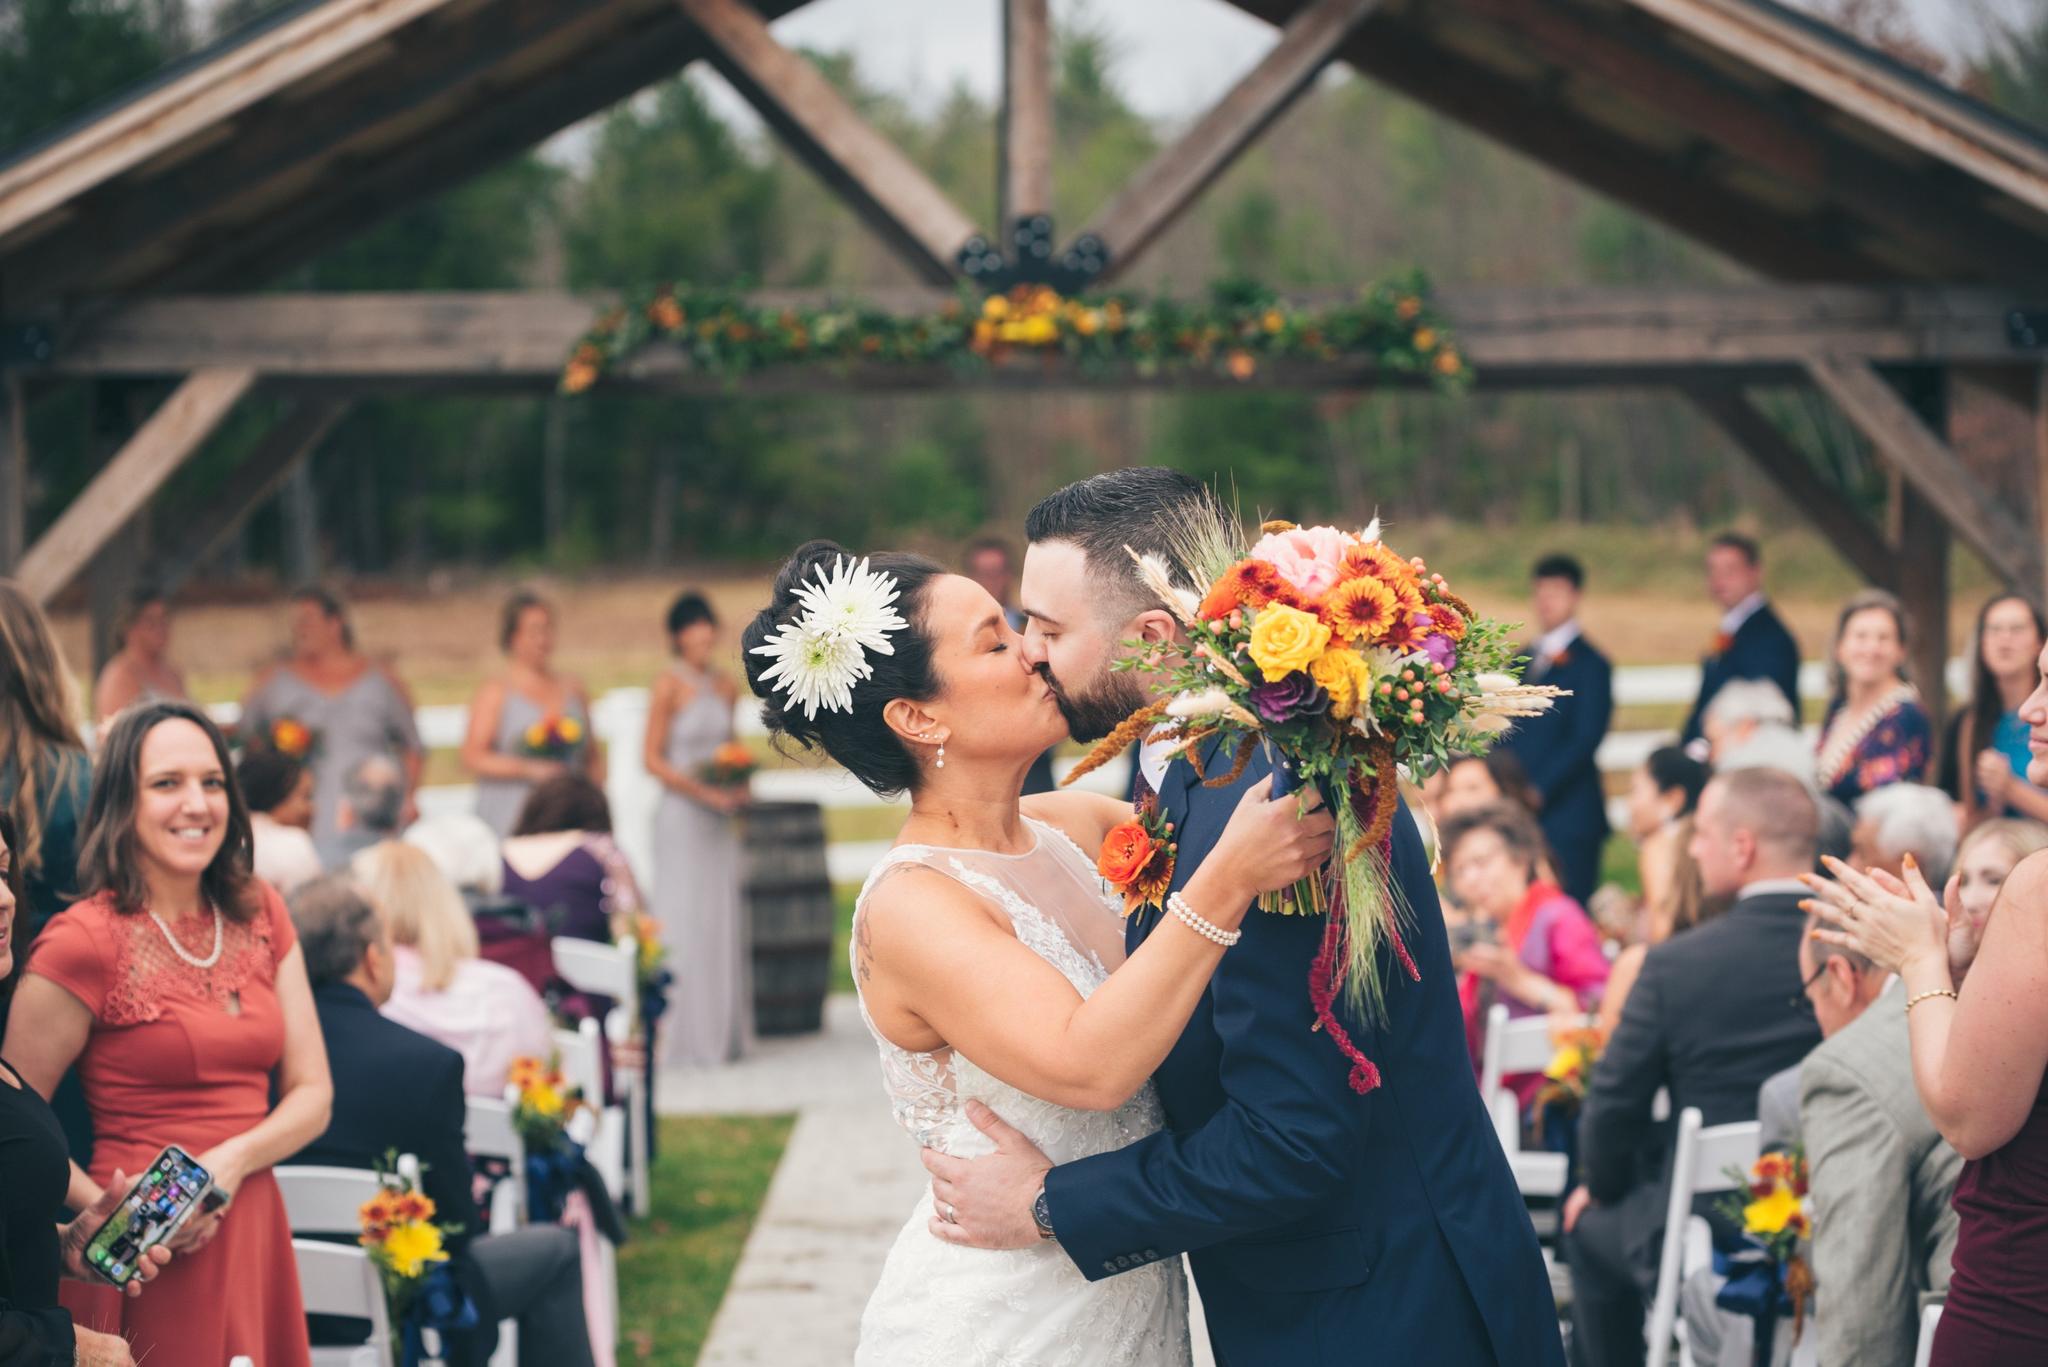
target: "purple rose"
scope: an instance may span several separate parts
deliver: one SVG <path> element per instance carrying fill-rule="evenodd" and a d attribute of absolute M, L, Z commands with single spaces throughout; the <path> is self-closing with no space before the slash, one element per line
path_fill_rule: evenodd
<path fill-rule="evenodd" d="M 1457 653 L 1455 643 L 1450 637 L 1442 634 L 1431 634 L 1422 641 L 1422 652 L 1434 663 L 1441 666 L 1446 672 L 1454 670 L 1457 662 Z"/>
<path fill-rule="evenodd" d="M 1261 682 L 1251 686 L 1250 695 L 1253 709 L 1262 720 L 1270 724 L 1280 724 L 1326 712 L 1331 704 L 1327 692 L 1307 674 L 1296 671 L 1275 682 Z"/>

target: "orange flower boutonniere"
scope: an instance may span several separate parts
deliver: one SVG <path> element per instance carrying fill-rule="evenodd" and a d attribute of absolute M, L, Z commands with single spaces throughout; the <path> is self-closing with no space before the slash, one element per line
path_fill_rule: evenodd
<path fill-rule="evenodd" d="M 1725 654 L 1732 648 L 1734 637 L 1726 631 L 1718 631 L 1712 639 L 1709 652 L 1710 658 L 1715 658 Z"/>
<path fill-rule="evenodd" d="M 1171 885 L 1177 848 L 1170 823 L 1163 820 L 1155 800 L 1138 807 L 1132 819 L 1115 826 L 1105 837 L 1098 856 L 1097 869 L 1102 878 L 1122 893 L 1124 917 L 1143 907 L 1161 905 Z"/>

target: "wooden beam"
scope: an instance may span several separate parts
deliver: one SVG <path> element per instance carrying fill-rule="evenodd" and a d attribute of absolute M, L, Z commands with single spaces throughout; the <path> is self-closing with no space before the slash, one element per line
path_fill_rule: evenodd
<path fill-rule="evenodd" d="M 172 594 L 238 531 L 250 516 L 278 492 L 291 472 L 309 458 L 350 409 L 350 403 L 336 399 L 311 398 L 298 401 L 231 473 L 200 511 L 176 546 L 160 562 L 162 567 L 153 577 L 166 595 Z"/>
<path fill-rule="evenodd" d="M 1822 476 L 1809 460 L 1741 390 L 1731 386 L 1693 385 L 1682 390 L 1686 398 L 1727 436 L 1777 488 L 1791 506 L 1807 518 L 1851 567 L 1874 585 L 1897 591 L 1899 586 L 1898 566 L 1892 544 L 1848 501 L 1847 493 Z"/>
<path fill-rule="evenodd" d="M 1004 0 L 1004 92 L 999 125 L 999 186 L 998 231 L 1009 235 L 1019 218 L 1052 214 L 1052 170 L 1054 135 L 1052 100 L 1052 42 L 1048 0 Z"/>
<path fill-rule="evenodd" d="M 26 420 L 26 398 L 20 376 L 10 372 L 0 372 L 0 576 L 11 575 L 26 549 L 26 507 L 29 489 L 29 471 Z"/>
<path fill-rule="evenodd" d="M 146 422 L 23 557 L 15 577 L 33 598 L 46 602 L 68 584 L 198 448 L 257 381 L 252 369 L 206 369 L 193 372 Z"/>
<path fill-rule="evenodd" d="M 1821 355 L 1808 362 L 1808 375 L 1870 442 L 1886 465 L 1898 471 L 1982 556 L 1989 567 L 2009 586 L 2030 586 L 2043 582 L 2039 546 L 2024 526 L 1978 482 L 1947 445 L 1866 360 Z"/>
<path fill-rule="evenodd" d="M 1893 479 L 1889 519 L 1898 568 L 1897 584 L 1887 586 L 1899 595 L 1912 625 L 1910 656 L 1916 682 L 1931 717 L 1939 719 L 1948 717 L 1945 673 L 1949 652 L 1951 561 L 1952 533 L 1940 510 L 1900 473 Z M 1936 727 L 1936 744 L 1940 743 L 1946 728 Z M 1938 767 L 1939 755 L 1930 768 Z"/>
<path fill-rule="evenodd" d="M 1324 67 L 1355 26 L 1379 6 L 1382 0 L 1312 0 L 1287 22 L 1276 45 L 1182 137 L 1156 155 L 1085 229 L 1106 244 L 1109 258 L 1100 278 L 1106 282 L 1130 267 L 1188 206 L 1292 103 Z"/>
<path fill-rule="evenodd" d="M 711 62 L 803 159 L 928 283 L 947 284 L 958 278 L 957 258 L 961 248 L 979 233 L 972 220 L 890 141 L 873 128 L 809 61 L 781 46 L 758 13 L 742 0 L 677 0 L 681 8 L 711 42 Z"/>

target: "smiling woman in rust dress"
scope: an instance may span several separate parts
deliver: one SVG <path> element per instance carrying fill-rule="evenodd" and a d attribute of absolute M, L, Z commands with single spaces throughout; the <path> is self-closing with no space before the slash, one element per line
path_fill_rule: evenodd
<path fill-rule="evenodd" d="M 151 702 L 124 711 L 107 737 L 86 818 L 80 863 L 85 899 L 53 920 L 36 942 L 11 1010 L 9 1036 L 9 1062 L 43 1094 L 76 1062 L 98 1136 L 91 1174 L 72 1168 L 68 1204 L 81 1210 L 97 1199 L 116 1168 L 139 1173 L 168 1142 L 194 1155 L 233 1200 L 225 1211 L 188 1222 L 173 1245 L 179 1255 L 143 1299 L 123 1302 L 110 1287 L 65 1287 L 62 1299 L 79 1323 L 123 1335 L 152 1367 L 217 1367 L 242 1354 L 268 1367 L 304 1367 L 310 1357 L 286 1214 L 271 1168 L 325 1131 L 333 1093 L 301 952 L 281 897 L 250 873 L 250 819 L 233 782 L 224 738 L 203 713 L 183 703 Z"/>

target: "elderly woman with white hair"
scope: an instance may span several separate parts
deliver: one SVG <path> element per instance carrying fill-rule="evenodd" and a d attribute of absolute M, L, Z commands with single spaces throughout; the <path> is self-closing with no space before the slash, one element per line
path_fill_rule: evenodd
<path fill-rule="evenodd" d="M 1866 794 L 1855 805 L 1856 822 L 1849 864 L 1860 870 L 1880 869 L 1896 877 L 1902 876 L 1909 856 L 1917 863 L 1931 886 L 1944 887 L 1955 864 L 1959 838 L 1954 803 L 1943 790 L 1919 784 L 1892 784 Z"/>
<path fill-rule="evenodd" d="M 1775 683 L 1762 679 L 1738 679 L 1728 682 L 1715 694 L 1702 719 L 1702 735 L 1708 745 L 1708 757 L 1717 768 L 1722 767 L 1730 751 L 1751 741 L 1761 733 L 1797 731 L 1797 720 L 1790 702 Z"/>

